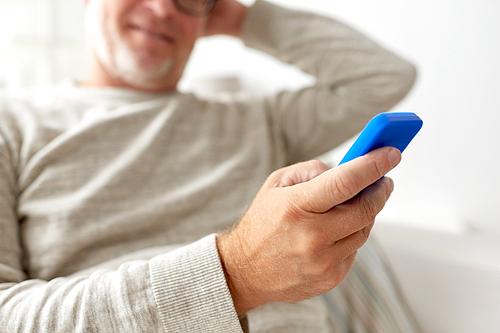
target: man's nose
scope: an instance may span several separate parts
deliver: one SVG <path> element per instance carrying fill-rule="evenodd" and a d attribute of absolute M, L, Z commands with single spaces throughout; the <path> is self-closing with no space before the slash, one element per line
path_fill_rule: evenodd
<path fill-rule="evenodd" d="M 161 17 L 167 17 L 177 12 L 176 5 L 175 7 L 174 1 L 176 0 L 144 0 L 143 5 L 148 8 L 154 12 L 156 16 Z"/>

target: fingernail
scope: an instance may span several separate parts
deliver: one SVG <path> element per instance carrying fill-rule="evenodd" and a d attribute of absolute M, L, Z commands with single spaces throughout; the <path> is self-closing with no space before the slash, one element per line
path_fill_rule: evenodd
<path fill-rule="evenodd" d="M 388 154 L 388 157 L 391 167 L 394 167 L 398 165 L 401 160 L 401 154 L 397 148 L 391 148 Z"/>

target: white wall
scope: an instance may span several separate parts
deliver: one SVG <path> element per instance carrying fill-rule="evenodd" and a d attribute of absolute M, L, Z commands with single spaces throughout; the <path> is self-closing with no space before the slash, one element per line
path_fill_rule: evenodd
<path fill-rule="evenodd" d="M 82 78 L 88 67 L 88 62 L 83 34 L 83 0 L 0 0 L 0 86 L 21 87 L 46 84 L 59 81 L 68 77 Z"/>
<path fill-rule="evenodd" d="M 392 50 L 411 60 L 419 68 L 419 77 L 413 91 L 395 110 L 416 112 L 424 119 L 424 128 L 404 154 L 404 162 L 391 174 L 396 182 L 396 190 L 380 218 L 384 221 L 417 225 L 427 228 L 458 230 L 470 228 L 500 232 L 500 210 L 496 210 L 497 190 L 500 186 L 500 173 L 498 169 L 500 146 L 500 82 L 500 2 L 492 0 L 428 0 L 410 1 L 388 0 L 381 1 L 365 0 L 338 1 L 322 0 L 274 0 L 273 2 L 334 16 L 350 23 Z M 282 87 L 296 87 L 311 81 L 297 73 L 253 53 L 244 52 L 240 42 L 228 39 L 212 38 L 213 48 L 208 41 L 200 42 L 188 69 L 184 86 L 195 77 L 221 72 L 231 75 L 241 75 L 248 86 L 267 86 L 269 91 Z M 342 151 L 333 154 L 341 158 Z"/>

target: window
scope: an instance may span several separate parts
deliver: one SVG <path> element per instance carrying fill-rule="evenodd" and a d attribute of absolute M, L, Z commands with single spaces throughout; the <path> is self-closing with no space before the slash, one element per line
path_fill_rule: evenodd
<path fill-rule="evenodd" d="M 85 71 L 86 57 L 83 29 L 83 1 L 47 0 L 1 0 L 0 5 L 0 65 L 0 86 L 7 87 L 24 87 L 48 84 L 59 81 L 67 77 L 73 77 L 77 78 Z"/>

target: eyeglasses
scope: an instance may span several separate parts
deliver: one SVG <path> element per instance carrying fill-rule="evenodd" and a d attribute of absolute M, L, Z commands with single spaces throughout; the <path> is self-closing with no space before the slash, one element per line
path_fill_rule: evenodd
<path fill-rule="evenodd" d="M 177 9 L 191 16 L 198 17 L 204 17 L 208 15 L 212 10 L 216 1 L 217 0 L 174 0 L 174 3 Z"/>

